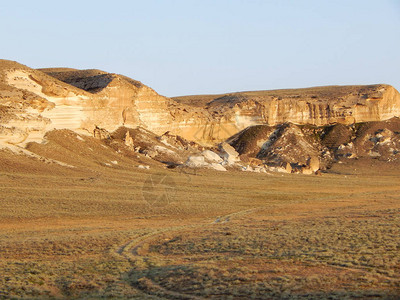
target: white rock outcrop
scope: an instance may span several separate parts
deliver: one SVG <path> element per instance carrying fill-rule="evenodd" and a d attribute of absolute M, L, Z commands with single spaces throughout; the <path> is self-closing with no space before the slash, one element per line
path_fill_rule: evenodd
<path fill-rule="evenodd" d="M 204 150 L 201 154 L 205 159 L 208 163 L 221 163 L 223 160 L 218 154 L 210 150 Z"/>
<path fill-rule="evenodd" d="M 222 160 L 216 153 L 209 150 L 204 151 L 198 155 L 193 155 L 188 157 L 187 161 L 185 162 L 185 166 L 192 168 L 207 168 L 219 171 L 227 171 L 225 167 L 221 164 Z"/>
<path fill-rule="evenodd" d="M 232 146 L 225 142 L 224 142 L 220 144 L 221 157 L 222 157 L 227 165 L 233 165 L 239 161 L 240 161 L 239 154 Z"/>
<path fill-rule="evenodd" d="M 205 160 L 204 156 L 200 155 L 192 155 L 194 156 L 189 156 L 186 162 L 185 163 L 186 166 L 192 168 L 200 168 L 208 166 L 208 164 Z"/>

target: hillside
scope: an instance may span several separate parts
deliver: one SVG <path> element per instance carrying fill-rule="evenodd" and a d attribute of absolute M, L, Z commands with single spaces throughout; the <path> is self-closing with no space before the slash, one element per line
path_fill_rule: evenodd
<path fill-rule="evenodd" d="M 0 60 L 0 146 L 15 151 L 21 149 L 42 152 L 50 132 L 54 130 L 70 130 L 76 133 L 106 139 L 120 152 L 122 143 L 129 146 L 128 152 L 143 153 L 154 160 L 168 166 L 184 165 L 196 168 L 205 167 L 221 170 L 248 170 L 262 172 L 277 170 L 288 172 L 311 173 L 329 168 L 335 163 L 345 160 L 362 158 L 377 159 L 389 162 L 398 161 L 400 153 L 399 135 L 400 95 L 392 86 L 382 84 L 363 86 L 333 86 L 283 90 L 239 92 L 221 95 L 189 96 L 171 99 L 163 96 L 141 82 L 124 76 L 95 69 L 81 70 L 66 68 L 49 68 L 36 70 L 12 61 Z M 211 151 L 202 153 L 206 148 Z"/>

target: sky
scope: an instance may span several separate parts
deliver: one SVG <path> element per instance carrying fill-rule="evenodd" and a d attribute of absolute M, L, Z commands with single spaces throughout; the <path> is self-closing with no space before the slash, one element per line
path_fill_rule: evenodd
<path fill-rule="evenodd" d="M 273 0 L 157 0 L 127 1 L 118 0 L 20 1 L 0 1 L 0 58 L 14 60 L 33 68 L 50 67 L 94 68 L 125 75 L 140 81 L 166 96 L 224 93 L 228 92 L 317 86 L 384 83 L 390 84 L 400 90 L 400 0 Z"/>

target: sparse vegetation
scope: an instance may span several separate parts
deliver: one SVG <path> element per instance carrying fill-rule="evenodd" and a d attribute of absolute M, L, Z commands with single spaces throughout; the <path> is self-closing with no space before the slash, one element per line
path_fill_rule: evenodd
<path fill-rule="evenodd" d="M 344 165 L 335 165 L 329 174 L 321 176 L 246 174 L 245 181 L 242 172 L 221 173 L 205 170 L 187 174 L 176 170 L 163 170 L 153 164 L 151 170 L 139 170 L 120 158 L 118 167 L 112 168 L 93 163 L 90 168 L 67 168 L 44 163 L 8 153 L 1 161 L 9 167 L 0 173 L 0 187 L 2 198 L 2 209 L 0 215 L 0 298 L 130 298 L 182 298 L 201 297 L 219 299 L 305 298 L 310 299 L 354 297 L 395 298 L 400 288 L 400 235 L 398 170 L 395 165 L 373 160 L 373 168 L 359 161 Z M 144 182 L 152 172 L 169 174 L 176 184 L 173 201 L 168 207 L 150 207 L 141 194 Z M 112 160 L 113 153 L 100 146 L 97 150 L 103 159 Z M 21 165 L 33 171 L 28 175 L 21 170 Z"/>

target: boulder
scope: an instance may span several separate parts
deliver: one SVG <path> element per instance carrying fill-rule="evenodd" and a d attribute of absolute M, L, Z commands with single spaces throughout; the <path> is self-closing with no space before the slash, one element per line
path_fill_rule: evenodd
<path fill-rule="evenodd" d="M 205 167 L 209 165 L 205 160 L 204 156 L 200 155 L 192 155 L 194 156 L 189 156 L 186 162 L 185 163 L 186 166 L 193 168 L 198 168 Z"/>
<path fill-rule="evenodd" d="M 201 153 L 201 154 L 205 159 L 207 162 L 212 163 L 219 163 L 223 161 L 223 159 L 216 153 L 210 150 L 206 150 Z"/>
<path fill-rule="evenodd" d="M 316 173 L 309 167 L 304 167 L 301 169 L 301 173 L 305 175 L 310 175 Z"/>
<path fill-rule="evenodd" d="M 287 162 L 288 163 L 285 163 L 284 167 L 287 173 L 292 173 L 292 169 L 291 164 Z"/>
<path fill-rule="evenodd" d="M 138 165 L 138 168 L 141 169 L 150 169 L 150 166 L 146 165 Z"/>
<path fill-rule="evenodd" d="M 239 159 L 239 154 L 232 146 L 225 142 L 224 142 L 220 144 L 220 147 L 221 155 L 228 164 L 233 164 L 241 159 Z"/>
<path fill-rule="evenodd" d="M 130 135 L 129 131 L 127 131 L 125 137 L 125 145 L 132 149 L 133 149 L 134 145 L 132 137 Z"/>
<path fill-rule="evenodd" d="M 252 167 L 249 165 L 245 166 L 242 166 L 242 171 L 253 172 L 254 171 Z"/>
<path fill-rule="evenodd" d="M 313 173 L 314 173 L 318 170 L 320 169 L 320 162 L 318 157 L 317 156 L 314 156 L 310 157 L 307 163 L 307 165 L 312 172 Z"/>

